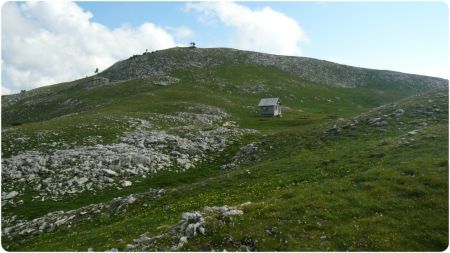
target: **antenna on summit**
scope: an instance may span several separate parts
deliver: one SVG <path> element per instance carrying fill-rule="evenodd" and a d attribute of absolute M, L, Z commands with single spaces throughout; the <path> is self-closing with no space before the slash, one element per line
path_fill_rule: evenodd
<path fill-rule="evenodd" d="M 190 42 L 190 48 L 196 48 L 196 46 L 195 42 Z"/>

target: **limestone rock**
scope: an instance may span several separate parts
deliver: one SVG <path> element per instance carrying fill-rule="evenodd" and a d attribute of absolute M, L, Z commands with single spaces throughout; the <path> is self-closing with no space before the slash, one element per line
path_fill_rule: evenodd
<path fill-rule="evenodd" d="M 3 200 L 4 199 L 6 200 L 15 198 L 19 193 L 16 191 L 12 191 L 8 193 L 6 192 L 4 192 Z"/>

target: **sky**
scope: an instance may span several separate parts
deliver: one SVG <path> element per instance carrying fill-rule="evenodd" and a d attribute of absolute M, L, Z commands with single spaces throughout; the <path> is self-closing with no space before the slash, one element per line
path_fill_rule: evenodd
<path fill-rule="evenodd" d="M 266 1 L 238 2 L 81 2 L 60 1 L 56 2 L 34 2 L 8 2 L 2 5 L 1 16 L 1 94 L 8 94 L 92 75 L 95 69 L 104 70 L 115 62 L 149 50 L 157 50 L 178 46 L 187 46 L 192 40 L 200 47 L 227 47 L 275 54 L 311 57 L 354 66 L 389 70 L 449 78 L 449 31 L 448 6 L 443 2 L 273 2 Z"/>

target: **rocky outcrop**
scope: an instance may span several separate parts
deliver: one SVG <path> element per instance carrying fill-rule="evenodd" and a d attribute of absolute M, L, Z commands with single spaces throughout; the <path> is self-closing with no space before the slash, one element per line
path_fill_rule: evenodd
<path fill-rule="evenodd" d="M 227 169 L 236 167 L 242 164 L 246 164 L 250 162 L 257 162 L 261 160 L 260 154 L 258 153 L 259 147 L 257 146 L 261 143 L 250 143 L 240 148 L 238 152 L 231 158 L 229 162 L 221 166 L 221 169 Z"/>
<path fill-rule="evenodd" d="M 142 193 L 134 194 L 124 197 L 117 197 L 108 202 L 93 204 L 73 210 L 67 211 L 55 211 L 38 218 L 31 220 L 19 220 L 16 216 L 8 217 L 2 216 L 2 236 L 6 236 L 10 238 L 17 236 L 22 236 L 34 235 L 53 231 L 59 228 L 66 227 L 71 227 L 86 220 L 90 220 L 100 213 L 106 213 L 114 215 L 120 213 L 125 212 L 129 206 L 138 202 L 153 201 L 161 196 L 165 191 L 162 189 L 152 189 Z"/>
<path fill-rule="evenodd" d="M 171 114 L 154 114 L 153 119 L 160 124 L 175 125 L 166 131 L 158 130 L 153 130 L 155 124 L 143 119 L 129 118 L 128 121 L 134 130 L 123 133 L 117 144 L 87 146 L 61 150 L 52 151 L 48 153 L 36 151 L 26 151 L 2 160 L 2 179 L 3 187 L 11 193 L 2 197 L 2 205 L 9 204 L 14 205 L 22 203 L 17 201 L 17 197 L 23 191 L 24 187 L 32 188 L 36 193 L 32 201 L 43 201 L 47 199 L 57 200 L 68 195 L 75 195 L 85 191 L 94 191 L 113 186 L 119 188 L 132 186 L 134 178 L 168 169 L 182 171 L 192 168 L 199 162 L 208 158 L 208 154 L 221 151 L 236 140 L 245 134 L 255 132 L 252 130 L 221 126 L 228 115 L 216 108 L 193 105 L 197 109 L 211 112 L 219 110 L 217 114 L 209 114 L 182 112 Z"/>
<path fill-rule="evenodd" d="M 89 89 L 104 85 L 106 85 L 110 83 L 108 78 L 106 78 L 99 76 L 95 76 L 80 84 L 80 86 L 84 88 Z"/>
<path fill-rule="evenodd" d="M 330 135 L 338 135 L 351 132 L 357 130 L 366 132 L 375 130 L 383 132 L 388 128 L 392 128 L 399 133 L 401 137 L 398 141 L 395 147 L 400 147 L 409 146 L 415 140 L 415 136 L 427 128 L 429 124 L 440 123 L 448 124 L 448 95 L 439 91 L 447 89 L 437 89 L 405 99 L 397 103 L 387 104 L 373 109 L 368 112 L 349 119 L 339 119 L 335 121 L 333 127 L 327 129 L 325 132 Z M 385 141 L 379 146 L 386 145 Z"/>
<path fill-rule="evenodd" d="M 133 240 L 133 242 L 127 245 L 125 249 L 127 251 L 151 251 L 155 250 L 162 251 L 179 251 L 191 238 L 204 235 L 207 233 L 208 223 L 213 222 L 218 222 L 225 225 L 230 223 L 234 216 L 240 216 L 244 214 L 244 212 L 236 207 L 223 206 L 221 207 L 205 207 L 202 211 L 186 212 L 181 215 L 181 220 L 174 226 L 165 232 L 159 235 L 151 237 L 147 237 L 147 233 L 142 234 L 139 238 Z"/>

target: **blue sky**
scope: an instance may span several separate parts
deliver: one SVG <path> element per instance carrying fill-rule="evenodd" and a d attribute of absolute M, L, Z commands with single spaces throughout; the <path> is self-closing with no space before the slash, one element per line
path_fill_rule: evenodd
<path fill-rule="evenodd" d="M 442 2 L 237 2 L 252 9 L 258 9 L 268 6 L 296 20 L 309 38 L 309 42 L 301 46 L 303 56 L 329 60 L 351 65 L 395 70 L 414 73 L 436 75 L 447 77 L 445 73 L 448 68 L 448 36 L 448 6 Z M 127 23 L 134 26 L 147 22 L 173 27 L 184 25 L 191 28 L 195 35 L 190 40 L 196 41 L 199 46 L 210 47 L 224 46 L 232 30 L 217 22 L 213 25 L 206 25 L 198 21 L 198 13 L 184 11 L 186 2 L 120 2 L 116 3 L 88 2 L 79 2 L 80 6 L 94 14 L 94 20 L 113 28 Z"/>
<path fill-rule="evenodd" d="M 31 64 L 23 65 L 23 61 L 13 60 L 22 50 L 15 52 L 13 47 L 2 46 L 2 89 L 13 91 L 23 87 L 29 88 L 76 77 L 91 71 L 94 66 L 105 68 L 114 62 L 127 57 L 134 52 L 139 53 L 147 48 L 151 50 L 186 44 L 194 40 L 199 47 L 229 47 L 280 54 L 304 56 L 328 60 L 349 65 L 421 74 L 448 78 L 449 34 L 447 5 L 442 2 L 231 2 L 221 5 L 215 3 L 195 2 L 75 2 L 67 6 L 19 4 L 3 6 L 2 13 L 2 23 L 19 24 L 18 20 L 23 19 L 24 27 L 35 27 L 48 32 L 55 40 L 47 40 L 40 44 L 51 45 L 52 41 L 62 41 L 67 40 L 65 48 L 59 54 L 55 48 L 55 66 L 59 60 L 84 56 L 84 59 L 74 59 L 74 65 L 79 62 L 90 62 L 84 67 L 61 70 L 55 68 L 55 73 Z M 33 41 L 43 37 L 37 33 L 34 40 L 21 35 L 16 34 L 18 29 L 8 29 L 7 25 L 2 25 L 2 44 L 9 45 L 4 36 L 10 34 L 24 41 Z M 67 52 L 67 48 L 72 46 L 84 48 L 83 43 L 91 43 L 96 48 L 79 49 Z M 29 44 L 25 45 L 35 51 L 53 50 L 56 46 L 44 49 Z M 5 15 L 5 9 L 17 9 L 17 15 Z M 80 19 L 85 26 L 74 27 L 72 20 Z M 62 22 L 59 9 L 68 10 Z M 54 79 L 56 71 L 67 74 Z M 31 69 L 28 74 L 31 79 L 26 79 L 27 67 Z M 37 85 L 30 82 L 31 80 L 40 80 Z M 98 49 L 103 47 L 107 48 L 108 53 Z M 11 71 L 5 72 L 6 67 L 12 67 Z M 56 27 L 55 23 L 61 23 L 61 27 Z M 40 76 L 32 76 L 39 71 Z"/>

